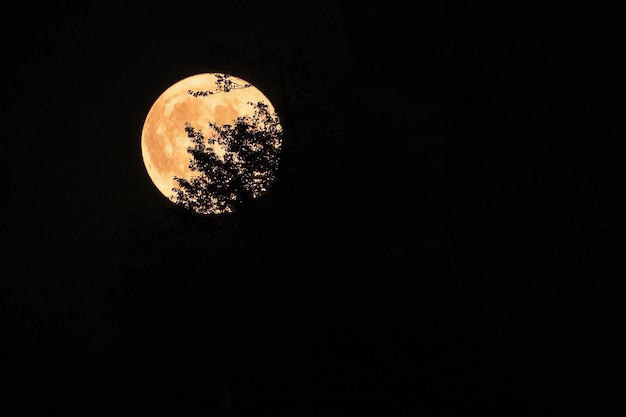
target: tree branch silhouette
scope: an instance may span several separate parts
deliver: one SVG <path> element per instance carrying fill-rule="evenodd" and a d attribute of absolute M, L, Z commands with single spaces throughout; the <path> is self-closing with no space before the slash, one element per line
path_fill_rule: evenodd
<path fill-rule="evenodd" d="M 240 84 L 232 80 L 230 74 L 216 74 L 216 81 L 215 83 L 217 87 L 215 91 L 206 90 L 198 91 L 188 90 L 189 94 L 195 97 L 201 96 L 203 97 L 219 93 L 227 93 L 232 90 L 248 88 L 252 86 L 250 83 Z"/>
<path fill-rule="evenodd" d="M 280 146 L 282 141 L 282 127 L 275 112 L 271 111 L 268 104 L 261 102 L 254 103 L 248 102 L 255 109 L 253 114 L 238 117 L 232 124 L 218 125 L 209 121 L 208 126 L 213 133 L 205 138 L 203 132 L 186 123 L 185 130 L 192 145 L 187 149 L 191 157 L 189 165 L 190 170 L 197 174 L 188 179 L 179 177 L 174 177 L 178 184 L 173 190 L 175 194 L 175 204 L 202 214 L 212 214 L 231 213 L 244 203 L 258 197 L 267 192 L 276 178 L 276 171 L 278 167 Z M 225 151 L 220 157 L 215 151 L 215 144 Z"/>

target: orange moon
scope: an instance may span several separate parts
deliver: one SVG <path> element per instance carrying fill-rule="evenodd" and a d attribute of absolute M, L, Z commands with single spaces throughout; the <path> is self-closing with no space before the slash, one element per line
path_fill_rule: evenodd
<path fill-rule="evenodd" d="M 194 173 L 189 169 L 190 155 L 186 149 L 192 144 L 185 130 L 185 123 L 189 123 L 196 130 L 208 131 L 208 123 L 212 122 L 219 125 L 232 124 L 238 117 L 253 114 L 255 109 L 248 103 L 262 102 L 268 105 L 270 110 L 274 111 L 272 104 L 262 92 L 243 79 L 228 74 L 212 73 L 201 73 L 182 79 L 165 90 L 157 99 L 149 110 L 144 123 L 141 136 L 141 149 L 143 161 L 149 177 L 160 192 L 174 202 L 173 188 L 179 186 L 173 176 L 190 179 Z M 229 91 L 220 91 L 217 85 L 218 77 L 226 75 L 232 83 Z M 194 95 L 189 92 L 209 92 L 209 94 Z M 213 149 L 218 156 L 224 152 L 219 149 Z"/>

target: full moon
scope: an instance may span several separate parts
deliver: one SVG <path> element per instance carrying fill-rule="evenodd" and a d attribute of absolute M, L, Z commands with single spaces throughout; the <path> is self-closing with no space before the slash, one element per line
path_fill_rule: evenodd
<path fill-rule="evenodd" d="M 185 128 L 188 124 L 197 131 L 208 132 L 210 123 L 217 125 L 233 125 L 238 117 L 254 115 L 253 103 L 265 103 L 271 112 L 275 111 L 270 101 L 260 90 L 246 81 L 230 74 L 214 73 L 202 73 L 187 77 L 173 84 L 158 97 L 147 114 L 141 134 L 141 151 L 144 164 L 150 178 L 158 190 L 173 202 L 177 201 L 173 189 L 179 185 L 174 177 L 189 179 L 198 174 L 190 169 L 190 154 L 187 149 L 193 145 Z M 210 146 L 217 155 L 223 155 L 224 150 L 216 143 Z"/>

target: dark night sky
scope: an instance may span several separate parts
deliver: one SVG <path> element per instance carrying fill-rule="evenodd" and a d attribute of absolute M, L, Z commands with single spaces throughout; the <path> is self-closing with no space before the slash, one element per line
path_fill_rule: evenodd
<path fill-rule="evenodd" d="M 448 2 L 351 5 L 346 2 L 205 2 L 140 5 L 100 3 L 23 5 L 2 14 L 4 177 L 3 271 L 0 280 L 0 334 L 4 338 L 2 391 L 17 399 L 0 409 L 2 416 L 20 415 L 20 406 L 43 415 L 102 415 L 126 406 L 137 413 L 179 415 L 405 415 L 553 415 L 564 409 L 583 407 L 595 410 L 618 393 L 605 382 L 605 369 L 617 369 L 614 329 L 618 307 L 617 283 L 624 277 L 624 175 L 623 82 L 619 54 L 622 35 L 616 14 L 582 0 L 559 8 L 537 3 L 457 6 Z M 200 371 L 178 371 L 161 348 L 142 355 L 142 349 L 178 337 L 156 329 L 147 336 L 127 324 L 125 316 L 114 312 L 112 290 L 120 273 L 129 230 L 129 215 L 154 219 L 169 205 L 149 181 L 141 160 L 140 135 L 144 117 L 159 94 L 177 80 L 201 71 L 230 72 L 253 83 L 281 108 L 281 92 L 275 70 L 260 62 L 261 45 L 269 46 L 277 60 L 288 59 L 295 45 L 307 45 L 297 56 L 310 60 L 315 71 L 309 78 L 292 76 L 301 92 L 299 110 L 291 113 L 294 129 L 319 135 L 306 108 L 327 108 L 336 123 L 362 121 L 359 128 L 334 151 L 322 138 L 298 149 L 319 159 L 294 157 L 285 199 L 293 210 L 281 224 L 303 253 L 290 247 L 275 259 L 279 272 L 292 271 L 289 280 L 271 279 L 270 269 L 263 269 L 267 304 L 275 303 L 282 291 L 305 292 L 311 283 L 318 286 L 302 304 L 329 307 L 317 322 L 310 315 L 263 332 L 248 323 L 243 328 L 284 346 L 290 339 L 282 331 L 295 333 L 292 354 L 252 353 L 229 379 L 231 407 L 224 407 L 221 382 L 208 383 L 211 366 L 200 347 L 185 352 Z M 376 211 L 366 205 L 368 188 L 359 179 L 373 180 L 375 194 L 396 202 Z M 152 326 L 168 313 L 158 311 L 169 299 L 149 301 L 150 295 L 137 297 L 138 308 L 154 309 Z M 163 385 L 147 383 L 159 374 L 134 363 L 141 357 L 162 363 Z M 281 314 L 261 312 L 257 324 Z M 587 382 L 603 387 L 597 398 Z M 360 120 L 347 110 L 359 104 Z M 304 311 L 294 299 L 283 305 Z M 276 368 L 276 378 L 257 376 Z M 358 292 L 363 300 L 342 299 Z M 365 252 L 381 260 L 359 258 Z M 178 377 L 191 382 L 172 385 Z M 319 380 L 309 376 L 319 367 Z"/>

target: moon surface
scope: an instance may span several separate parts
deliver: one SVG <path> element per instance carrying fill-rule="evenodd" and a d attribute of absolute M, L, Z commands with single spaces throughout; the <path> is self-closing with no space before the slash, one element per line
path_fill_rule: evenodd
<path fill-rule="evenodd" d="M 212 122 L 219 125 L 232 124 L 238 117 L 253 114 L 255 109 L 248 103 L 264 102 L 273 113 L 274 108 L 266 96 L 258 89 L 245 80 L 228 74 L 212 73 L 201 73 L 182 79 L 165 90 L 157 99 L 149 110 L 144 123 L 141 136 L 141 149 L 143 161 L 148 174 L 154 184 L 161 193 L 174 202 L 173 188 L 178 186 L 174 176 L 189 179 L 195 174 L 189 169 L 190 155 L 186 150 L 192 144 L 185 130 L 185 123 L 190 123 L 195 130 L 202 130 L 206 137 L 208 130 L 208 123 Z M 218 78 L 227 76 L 231 83 L 226 91 L 218 85 Z M 224 151 L 214 148 L 215 154 L 220 155 Z M 193 94 L 193 92 L 208 92 L 208 94 Z"/>

